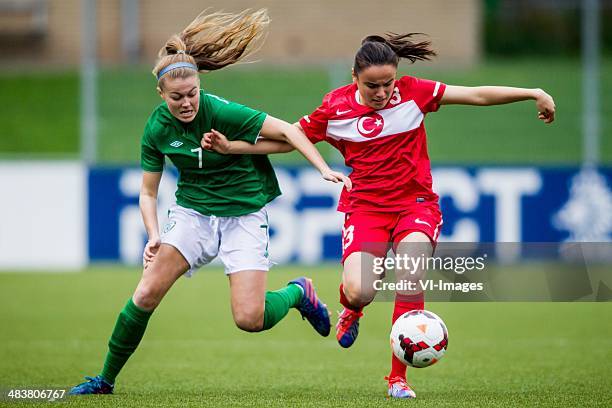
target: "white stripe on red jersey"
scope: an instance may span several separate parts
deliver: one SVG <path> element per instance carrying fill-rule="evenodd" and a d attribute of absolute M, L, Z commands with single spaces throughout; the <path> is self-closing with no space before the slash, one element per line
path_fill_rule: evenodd
<path fill-rule="evenodd" d="M 333 120 L 328 121 L 326 136 L 338 140 L 343 140 L 355 142 L 365 142 L 410 131 L 418 128 L 423 120 L 424 115 L 413 100 L 401 103 L 394 107 L 377 111 L 367 115 L 353 117 L 349 119 Z"/>

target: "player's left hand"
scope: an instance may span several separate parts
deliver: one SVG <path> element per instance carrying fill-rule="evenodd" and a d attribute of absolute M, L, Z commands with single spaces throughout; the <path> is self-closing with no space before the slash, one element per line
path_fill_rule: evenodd
<path fill-rule="evenodd" d="M 349 177 L 346 176 L 340 172 L 334 171 L 330 169 L 321 173 L 323 178 L 328 181 L 333 181 L 331 182 L 337 183 L 342 182 L 347 190 L 349 192 L 352 188 L 352 182 Z"/>
<path fill-rule="evenodd" d="M 548 124 L 553 122 L 555 117 L 555 104 L 553 98 L 543 90 L 540 90 L 539 94 L 536 100 L 536 105 L 538 112 L 538 118 Z"/>

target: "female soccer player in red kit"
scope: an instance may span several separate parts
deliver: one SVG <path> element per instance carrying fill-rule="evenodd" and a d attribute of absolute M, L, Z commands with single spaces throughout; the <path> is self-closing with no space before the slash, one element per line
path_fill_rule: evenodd
<path fill-rule="evenodd" d="M 484 106 L 503 104 L 526 100 L 535 100 L 539 118 L 548 124 L 554 120 L 555 108 L 553 99 L 542 90 L 492 86 L 468 87 L 446 85 L 442 83 L 408 76 L 396 79 L 399 60 L 405 58 L 411 61 L 426 60 L 435 55 L 427 41 L 415 42 L 412 34 L 367 36 L 356 54 L 353 67 L 353 83 L 334 90 L 325 96 L 321 106 L 296 124 L 313 143 L 325 141 L 337 148 L 344 156 L 346 165 L 352 168 L 351 178 L 353 186 L 352 191 L 342 190 L 338 210 L 345 213 L 342 262 L 344 267 L 339 301 L 344 307 L 337 325 L 337 340 L 342 347 L 350 347 L 357 338 L 360 318 L 364 309 L 375 297 L 374 281 L 380 277 L 373 273 L 374 259 L 385 256 L 390 246 L 401 257 L 432 256 L 443 223 L 437 196 L 433 191 L 424 122 L 425 114 L 439 110 L 440 105 L 455 104 Z M 278 153 L 292 150 L 288 144 L 263 139 L 252 145 L 236 141 L 228 142 L 224 136 L 214 131 L 205 135 L 202 141 L 203 146 L 225 153 Z M 396 398 L 415 398 L 415 393 L 406 382 L 406 366 L 392 354 L 392 367 L 388 378 L 388 396 Z M 393 315 L 393 322 L 405 312 L 424 308 L 424 293 L 417 291 L 397 291 Z M 397 271 L 397 280 L 420 278 L 425 271 L 418 271 L 412 278 Z"/>

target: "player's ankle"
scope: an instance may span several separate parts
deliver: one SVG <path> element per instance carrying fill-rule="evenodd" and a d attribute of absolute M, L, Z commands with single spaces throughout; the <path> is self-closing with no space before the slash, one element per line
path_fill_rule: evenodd
<path fill-rule="evenodd" d="M 396 382 L 400 380 L 406 381 L 406 375 L 405 373 L 397 372 L 391 372 L 385 379 L 389 381 L 390 382 Z"/>

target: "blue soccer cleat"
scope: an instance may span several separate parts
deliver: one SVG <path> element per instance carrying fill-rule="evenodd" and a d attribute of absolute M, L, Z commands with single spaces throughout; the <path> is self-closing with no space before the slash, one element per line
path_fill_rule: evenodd
<path fill-rule="evenodd" d="M 356 311 L 346 308 L 345 307 L 338 317 L 338 322 L 336 326 L 336 338 L 341 347 L 346 348 L 350 347 L 355 341 L 358 335 L 359 327 L 359 320 L 364 314 L 360 311 Z"/>
<path fill-rule="evenodd" d="M 73 395 L 98 394 L 113 394 L 114 385 L 108 383 L 99 375 L 95 377 L 85 377 L 87 381 L 80 384 L 74 387 L 70 390 L 68 394 Z"/>
<path fill-rule="evenodd" d="M 300 277 L 289 282 L 289 284 L 294 284 L 300 286 L 303 290 L 303 296 L 300 302 L 296 307 L 302 316 L 303 319 L 307 319 L 308 321 L 320 335 L 325 337 L 329 335 L 331 327 L 328 309 L 318 298 L 311 280 L 304 277 Z"/>

